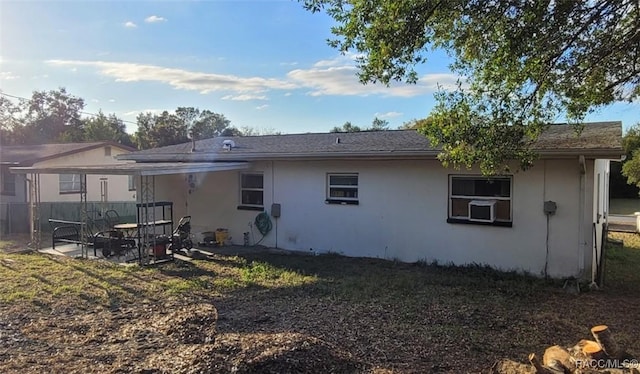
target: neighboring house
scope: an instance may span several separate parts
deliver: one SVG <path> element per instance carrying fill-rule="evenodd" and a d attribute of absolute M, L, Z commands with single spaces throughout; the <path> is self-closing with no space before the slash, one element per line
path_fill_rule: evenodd
<path fill-rule="evenodd" d="M 30 166 L 37 167 L 60 166 L 99 165 L 126 163 L 117 160 L 116 156 L 130 152 L 135 149 L 117 143 L 102 142 L 30 145 L 10 146 L 0 146 L 0 202 L 4 203 L 13 202 L 29 202 L 29 193 L 27 180 L 29 175 L 9 173 L 9 167 L 25 167 Z M 132 178 L 125 175 L 87 175 L 87 201 L 100 201 L 104 198 L 108 201 L 132 201 L 136 199 L 135 186 Z M 42 202 L 79 201 L 80 185 L 80 177 L 76 174 L 41 174 L 40 179 L 40 198 Z"/>

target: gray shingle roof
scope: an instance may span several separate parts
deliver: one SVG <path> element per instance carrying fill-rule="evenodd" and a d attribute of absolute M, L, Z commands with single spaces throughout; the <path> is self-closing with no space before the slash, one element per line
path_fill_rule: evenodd
<path fill-rule="evenodd" d="M 64 143 L 33 145 L 0 146 L 0 163 L 5 164 L 15 164 L 23 166 L 29 166 L 36 162 L 72 154 L 104 146 L 116 146 L 128 150 L 133 150 L 132 148 L 113 142 L 103 142 L 69 143 Z"/>
<path fill-rule="evenodd" d="M 195 146 L 196 151 L 192 152 L 192 142 L 141 151 L 123 155 L 122 159 L 141 161 L 199 161 L 222 160 L 247 160 L 285 158 L 336 157 L 378 156 L 382 157 L 397 156 L 431 156 L 438 153 L 438 148 L 431 146 L 426 138 L 414 130 L 394 130 L 388 131 L 344 133 L 322 133 L 275 135 L 240 137 L 220 137 L 196 141 Z M 578 151 L 586 155 L 606 153 L 619 156 L 622 152 L 621 142 L 622 130 L 621 122 L 586 123 L 582 132 L 579 136 L 572 125 L 560 124 L 550 126 L 548 130 L 541 135 L 534 147 L 537 151 L 550 153 L 554 152 L 563 153 L 570 151 Z M 225 140 L 231 140 L 236 144 L 231 151 L 225 150 L 223 146 Z"/>

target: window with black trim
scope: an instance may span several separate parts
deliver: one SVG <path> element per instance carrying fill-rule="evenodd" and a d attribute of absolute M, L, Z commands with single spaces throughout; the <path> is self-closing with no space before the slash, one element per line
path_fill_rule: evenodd
<path fill-rule="evenodd" d="M 59 174 L 59 191 L 61 194 L 70 193 L 81 193 L 81 185 L 80 178 L 81 178 L 80 174 Z"/>
<path fill-rule="evenodd" d="M 358 193 L 359 182 L 357 173 L 327 173 L 327 196 L 325 202 L 331 204 L 351 204 L 355 205 L 359 204 Z"/>
<path fill-rule="evenodd" d="M 448 223 L 466 223 L 489 224 L 511 226 L 512 220 L 512 176 L 493 177 L 473 176 L 450 176 L 449 183 L 449 206 Z"/>
<path fill-rule="evenodd" d="M 6 172 L 2 172 L 2 182 L 1 191 L 0 191 L 2 195 L 11 196 L 15 196 L 16 192 L 16 179 L 15 174 L 10 173 L 9 171 L 4 171 Z"/>
<path fill-rule="evenodd" d="M 259 173 L 242 173 L 240 186 L 241 204 L 238 208 L 240 209 L 263 210 L 264 206 L 264 181 L 263 174 Z"/>

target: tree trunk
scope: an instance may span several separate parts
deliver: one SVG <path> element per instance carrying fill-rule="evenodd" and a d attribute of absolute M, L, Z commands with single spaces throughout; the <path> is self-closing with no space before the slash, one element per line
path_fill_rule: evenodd
<path fill-rule="evenodd" d="M 599 344 L 607 355 L 612 358 L 619 358 L 621 352 L 618 345 L 609 329 L 607 325 L 599 325 L 591 328 L 591 332 L 595 339 Z"/>
<path fill-rule="evenodd" d="M 557 345 L 549 347 L 545 351 L 543 358 L 543 365 L 557 370 L 561 372 L 569 372 L 573 373 L 575 371 L 576 367 L 574 360 L 572 360 L 570 353 L 564 348 Z"/>
<path fill-rule="evenodd" d="M 569 349 L 570 354 L 576 359 L 586 360 L 587 359 L 601 359 L 606 358 L 606 355 L 602 349 L 602 348 L 597 342 L 583 339 L 578 342 L 575 346 Z"/>

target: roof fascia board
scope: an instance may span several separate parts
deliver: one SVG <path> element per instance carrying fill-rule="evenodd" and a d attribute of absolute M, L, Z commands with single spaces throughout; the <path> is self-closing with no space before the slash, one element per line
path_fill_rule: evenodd
<path fill-rule="evenodd" d="M 156 163 L 145 165 L 146 164 L 112 165 L 74 166 L 30 167 L 14 167 L 10 168 L 11 173 L 16 174 L 94 174 L 146 176 L 197 173 L 216 171 L 220 171 L 239 170 L 248 168 L 249 164 L 245 162 L 238 162 L 234 163 L 203 163 L 200 165 L 170 165 L 158 167 Z"/>

